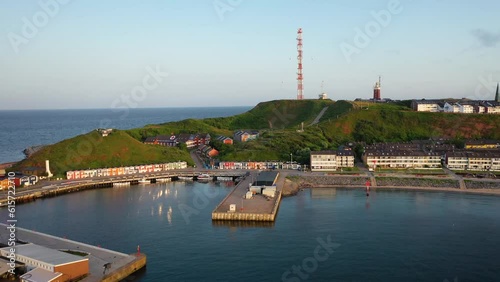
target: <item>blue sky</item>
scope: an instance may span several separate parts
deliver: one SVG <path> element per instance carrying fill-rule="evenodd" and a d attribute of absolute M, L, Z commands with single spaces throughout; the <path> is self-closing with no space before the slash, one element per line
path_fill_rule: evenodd
<path fill-rule="evenodd" d="M 65 0 L 15 1 L 0 1 L 0 109 L 29 109 L 141 107 L 224 106 L 256 105 L 259 101 L 296 98 L 296 31 L 300 26 L 304 32 L 304 98 L 317 98 L 324 80 L 324 89 L 333 100 L 371 97 L 374 82 L 382 75 L 382 97 L 397 99 L 448 97 L 482 99 L 493 99 L 493 90 L 500 78 L 500 0 L 422 0 L 418 1 L 374 0 L 278 0 L 274 1 L 254 0 L 101 1 Z M 355 37 L 372 30 L 363 44 L 355 44 Z M 357 51 L 350 56 L 346 56 L 341 46 L 351 46 Z M 374 14 L 390 14 L 390 20 L 377 20 Z M 157 81 L 149 75 L 155 69 L 162 73 Z"/>

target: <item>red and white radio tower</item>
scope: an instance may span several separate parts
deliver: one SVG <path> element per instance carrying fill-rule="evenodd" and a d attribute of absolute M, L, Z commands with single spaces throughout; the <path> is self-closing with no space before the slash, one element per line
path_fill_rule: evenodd
<path fill-rule="evenodd" d="M 297 99 L 302 101 L 303 97 L 303 84 L 302 61 L 303 55 L 302 34 L 302 30 L 303 29 L 299 28 L 297 34 L 297 42 L 298 58 L 297 56 L 298 61 L 297 84 L 298 82 L 297 88 L 298 92 L 297 93 Z"/>

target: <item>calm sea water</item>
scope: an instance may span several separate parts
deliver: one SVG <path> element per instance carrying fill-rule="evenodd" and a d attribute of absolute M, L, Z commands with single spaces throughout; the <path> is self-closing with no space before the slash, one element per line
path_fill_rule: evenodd
<path fill-rule="evenodd" d="M 500 251 L 500 206 L 499 197 L 445 193 L 398 191 L 373 191 L 369 198 L 360 190 L 336 189 L 315 189 L 302 191 L 296 197 L 284 198 L 275 224 L 265 226 L 212 224 L 211 211 L 230 189 L 221 184 L 187 183 L 178 182 L 159 185 L 126 187 L 87 191 L 33 202 L 19 207 L 17 213 L 19 226 L 128 253 L 134 253 L 138 244 L 149 257 L 146 271 L 128 280 L 135 281 L 414 281 L 498 281 L 500 277 L 499 257 Z M 0 209 L 0 216 L 6 220 L 6 209 Z M 322 248 L 330 243 L 331 254 Z M 300 272 L 292 273 L 300 267 Z"/>
<path fill-rule="evenodd" d="M 122 109 L 118 111 L 110 109 L 68 110 L 30 110 L 0 111 L 0 163 L 18 161 L 24 158 L 23 150 L 29 146 L 50 144 L 88 132 L 97 128 L 105 128 L 128 129 L 140 127 L 149 124 L 155 124 L 190 118 L 201 118 L 225 116 L 229 116 L 247 111 L 250 107 L 214 107 L 210 108 L 169 108 L 147 109 L 129 109 L 127 113 Z"/>

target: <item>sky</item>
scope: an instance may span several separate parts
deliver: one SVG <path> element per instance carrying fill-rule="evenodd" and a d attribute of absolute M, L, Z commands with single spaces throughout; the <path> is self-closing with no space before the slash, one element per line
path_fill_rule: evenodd
<path fill-rule="evenodd" d="M 382 98 L 401 99 L 444 98 L 463 98 L 493 100 L 496 84 L 500 79 L 500 1 L 494 0 L 276 0 L 186 0 L 141 1 L 55 0 L 23 1 L 0 1 L 0 109 L 63 109 L 82 108 L 220 106 L 251 106 L 263 101 L 279 99 L 295 99 L 297 94 L 297 28 L 303 29 L 303 48 L 304 98 L 316 99 L 323 90 L 333 100 L 364 98 L 372 98 L 374 82 L 382 75 Z"/>

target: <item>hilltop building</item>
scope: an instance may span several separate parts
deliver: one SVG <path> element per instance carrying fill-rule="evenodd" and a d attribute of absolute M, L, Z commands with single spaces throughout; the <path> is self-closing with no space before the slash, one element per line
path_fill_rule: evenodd
<path fill-rule="evenodd" d="M 459 100 L 455 99 L 433 99 L 429 100 L 424 99 L 420 100 L 413 100 L 411 105 L 412 109 L 416 111 L 427 112 L 439 112 L 454 113 L 473 114 L 471 113 L 480 114 L 500 114 L 500 102 L 492 101 L 485 101 L 462 99 Z"/>
<path fill-rule="evenodd" d="M 220 141 L 225 144 L 229 145 L 233 145 L 233 139 L 225 136 L 219 136 L 215 139 L 219 141 Z"/>
<path fill-rule="evenodd" d="M 499 89 L 500 83 L 497 83 L 496 93 L 495 100 L 497 103 L 500 103 L 500 96 Z"/>
<path fill-rule="evenodd" d="M 381 99 L 381 78 L 379 75 L 379 81 L 377 82 L 376 83 L 374 87 L 373 100 L 376 101 L 380 101 Z"/>
<path fill-rule="evenodd" d="M 211 139 L 210 134 L 206 133 L 194 134 L 182 133 L 178 135 L 173 134 L 168 136 L 166 135 L 160 135 L 153 137 L 149 137 L 145 139 L 144 144 L 152 144 L 157 145 L 168 146 L 172 147 L 182 143 L 186 144 L 187 148 L 193 148 L 202 145 L 208 145 Z"/>
<path fill-rule="evenodd" d="M 233 136 L 235 141 L 244 142 L 251 141 L 249 140 L 254 140 L 258 138 L 259 134 L 257 131 L 250 131 L 238 130 L 240 131 L 236 131 Z"/>

